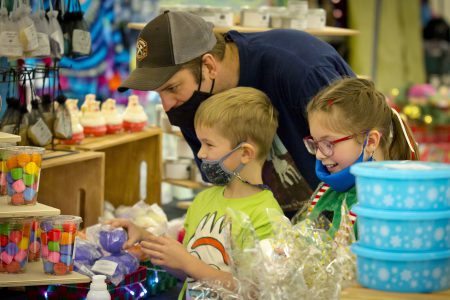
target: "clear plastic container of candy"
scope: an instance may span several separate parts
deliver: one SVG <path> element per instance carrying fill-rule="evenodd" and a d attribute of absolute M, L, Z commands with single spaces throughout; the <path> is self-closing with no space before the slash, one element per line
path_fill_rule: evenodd
<path fill-rule="evenodd" d="M 42 156 L 45 150 L 44 148 L 23 146 L 14 146 L 3 150 L 3 160 L 5 160 L 6 174 L 6 187 L 8 198 L 8 203 L 14 205 L 35 205 L 37 200 L 42 159 Z"/>
<path fill-rule="evenodd" d="M 39 261 L 41 257 L 41 231 L 39 226 L 39 222 L 40 222 L 38 218 L 36 218 L 32 220 L 31 227 L 28 252 L 28 262 L 32 262 Z"/>
<path fill-rule="evenodd" d="M 1 257 L 0 272 L 15 273 L 21 273 L 25 271 L 28 259 L 28 251 L 31 229 L 32 218 L 5 218 L 0 220 L 0 247 Z"/>
<path fill-rule="evenodd" d="M 44 272 L 48 274 L 59 275 L 64 275 L 69 273 L 73 270 L 75 238 L 80 224 L 82 221 L 81 217 L 68 215 L 61 215 L 59 216 L 49 217 L 41 219 L 40 223 L 41 235 L 41 255 L 43 263 Z"/>
<path fill-rule="evenodd" d="M 4 160 L 5 154 L 5 149 L 12 147 L 13 145 L 5 143 L 0 143 L 0 195 L 5 196 L 3 195 L 7 195 L 7 186 L 6 175 L 7 171 L 6 164 L 6 157 Z"/>

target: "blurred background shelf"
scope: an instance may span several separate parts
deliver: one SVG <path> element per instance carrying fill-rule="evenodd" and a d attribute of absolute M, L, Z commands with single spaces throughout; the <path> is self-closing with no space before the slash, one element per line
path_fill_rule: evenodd
<path fill-rule="evenodd" d="M 204 189 L 208 187 L 208 185 L 195 181 L 190 180 L 170 179 L 163 179 L 163 182 L 167 183 L 181 187 L 192 189 Z"/>
<path fill-rule="evenodd" d="M 326 26 L 324 29 L 308 29 L 304 30 L 304 31 L 316 36 L 351 36 L 359 34 L 358 30 L 343 28 Z M 214 31 L 218 33 L 224 33 L 231 30 L 236 30 L 240 32 L 261 32 L 270 30 L 276 28 L 269 28 L 247 27 L 239 26 L 235 26 L 227 27 L 214 27 Z M 128 28 L 138 30 L 142 30 L 146 23 L 128 23 Z"/>

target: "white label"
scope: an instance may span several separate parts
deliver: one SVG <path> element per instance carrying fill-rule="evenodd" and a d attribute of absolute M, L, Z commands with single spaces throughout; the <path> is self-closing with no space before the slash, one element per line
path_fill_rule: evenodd
<path fill-rule="evenodd" d="M 49 38 L 48 34 L 39 32 L 37 32 L 38 44 L 40 45 L 35 49 L 27 54 L 31 57 L 46 57 L 50 56 L 50 45 Z"/>
<path fill-rule="evenodd" d="M 84 30 L 76 29 L 74 31 L 73 29 L 72 40 L 72 52 L 74 52 L 80 54 L 86 55 L 90 54 L 91 48 L 91 37 L 90 32 Z"/>
<path fill-rule="evenodd" d="M 32 24 L 25 28 L 20 30 L 19 37 L 22 43 L 24 51 L 30 51 L 34 50 L 39 46 L 38 41 L 36 29 L 33 22 L 33 24 Z"/>
<path fill-rule="evenodd" d="M 118 265 L 118 263 L 112 261 L 104 260 L 97 260 L 94 264 L 91 270 L 99 273 L 111 276 L 114 274 L 116 269 Z"/>
<path fill-rule="evenodd" d="M 39 146 L 45 146 L 49 144 L 51 142 L 52 134 L 46 124 L 41 117 L 39 120 L 29 128 L 28 136 L 33 142 Z"/>
<path fill-rule="evenodd" d="M 53 39 L 59 46 L 59 52 L 62 56 L 64 53 L 64 39 L 61 33 L 62 32 L 56 31 L 50 35 L 51 39 Z"/>
<path fill-rule="evenodd" d="M 23 49 L 21 44 L 19 38 L 18 32 L 12 31 L 4 31 L 0 33 L 0 56 L 13 57 L 18 57 L 23 55 Z"/>

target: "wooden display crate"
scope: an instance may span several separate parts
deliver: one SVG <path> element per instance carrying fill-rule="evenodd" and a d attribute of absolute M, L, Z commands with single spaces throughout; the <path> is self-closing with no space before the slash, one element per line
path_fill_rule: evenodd
<path fill-rule="evenodd" d="M 90 137 L 83 140 L 80 145 L 69 146 L 57 145 L 57 149 L 65 148 L 78 150 L 103 152 L 105 156 L 105 199 L 111 202 L 114 206 L 125 205 L 130 206 L 136 203 L 140 198 L 140 172 L 141 164 L 144 160 L 147 165 L 147 173 L 146 190 L 147 192 L 146 203 L 160 203 L 161 193 L 162 142 L 162 132 L 160 128 L 148 128 L 141 132 L 131 133 L 121 133 L 99 137 Z"/>
<path fill-rule="evenodd" d="M 103 214 L 104 194 L 104 183 L 105 157 L 104 153 L 96 152 L 75 152 L 53 151 L 48 151 L 44 154 L 38 196 L 38 202 L 60 209 L 62 214 L 76 215 L 83 217 L 83 222 L 81 226 L 86 227 L 98 223 L 98 218 Z"/>

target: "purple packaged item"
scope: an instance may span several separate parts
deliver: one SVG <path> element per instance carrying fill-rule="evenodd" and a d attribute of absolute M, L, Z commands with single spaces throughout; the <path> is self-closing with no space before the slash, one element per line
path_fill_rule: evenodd
<path fill-rule="evenodd" d="M 99 233 L 99 238 L 100 244 L 104 250 L 110 253 L 114 254 L 118 254 L 122 252 L 123 245 L 127 240 L 127 235 L 126 231 L 122 228 L 113 228 L 109 226 L 104 226 Z"/>

